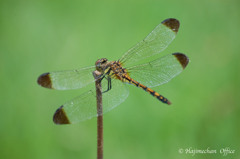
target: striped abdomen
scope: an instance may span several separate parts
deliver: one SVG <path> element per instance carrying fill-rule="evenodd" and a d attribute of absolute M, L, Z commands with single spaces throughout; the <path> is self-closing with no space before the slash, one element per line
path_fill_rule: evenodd
<path fill-rule="evenodd" d="M 155 97 L 162 102 L 170 105 L 171 103 L 169 100 L 153 90 L 147 87 L 136 81 L 127 75 L 124 75 L 124 81 L 127 82 L 128 82 L 136 86 L 141 88 L 150 94 Z"/>

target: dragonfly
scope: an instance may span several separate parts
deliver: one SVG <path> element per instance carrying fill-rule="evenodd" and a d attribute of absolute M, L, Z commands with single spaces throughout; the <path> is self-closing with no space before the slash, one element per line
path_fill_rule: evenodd
<path fill-rule="evenodd" d="M 43 74 L 39 76 L 37 81 L 40 86 L 51 89 L 60 90 L 66 90 L 79 89 L 89 85 L 94 86 L 96 80 L 101 79 L 102 88 L 103 108 L 102 113 L 105 113 L 111 110 L 123 102 L 128 97 L 129 93 L 127 84 L 135 86 L 145 91 L 161 102 L 170 105 L 171 103 L 168 99 L 158 93 L 151 88 L 161 85 L 168 82 L 183 71 L 189 63 L 189 59 L 185 54 L 177 52 L 160 57 L 158 57 L 154 60 L 148 61 L 149 57 L 155 57 L 167 47 L 175 38 L 179 29 L 180 23 L 177 19 L 170 18 L 163 21 L 148 35 L 145 38 L 130 49 L 117 61 L 110 61 L 105 58 L 100 59 L 95 62 L 95 66 L 88 67 L 72 70 L 49 72 Z M 96 105 L 96 96 L 95 86 L 88 91 L 73 99 L 67 102 L 58 108 L 54 114 L 53 120 L 55 124 L 68 124 L 80 122 L 98 116 Z M 99 78 L 94 78 L 92 73 L 97 69 L 100 73 Z"/>

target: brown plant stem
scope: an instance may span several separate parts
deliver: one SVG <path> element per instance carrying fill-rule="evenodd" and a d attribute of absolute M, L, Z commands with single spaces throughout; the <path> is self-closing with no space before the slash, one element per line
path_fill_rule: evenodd
<path fill-rule="evenodd" d="M 103 120 L 102 103 L 102 94 L 101 79 L 98 79 L 100 72 L 96 71 L 95 72 L 94 70 L 93 75 L 96 80 L 95 82 L 96 92 L 97 108 L 97 116 L 98 114 L 97 121 L 97 159 L 103 159 Z"/>

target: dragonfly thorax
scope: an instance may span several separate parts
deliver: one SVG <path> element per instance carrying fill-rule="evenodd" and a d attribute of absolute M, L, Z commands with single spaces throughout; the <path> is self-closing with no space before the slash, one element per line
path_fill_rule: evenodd
<path fill-rule="evenodd" d="M 108 63 L 110 64 L 107 66 L 110 66 L 105 69 L 105 73 L 111 77 L 112 78 L 118 79 L 122 81 L 124 81 L 126 76 L 130 76 L 129 75 L 126 69 L 122 67 L 122 66 L 121 62 L 117 61 L 113 61 Z"/>
<path fill-rule="evenodd" d="M 97 60 L 95 64 L 96 66 L 96 70 L 100 72 L 102 75 L 106 75 L 112 78 L 119 79 L 123 81 L 124 79 L 123 75 L 128 75 L 127 71 L 124 67 L 123 69 L 121 62 L 117 61 L 109 61 L 105 58 L 102 58 L 102 59 Z"/>

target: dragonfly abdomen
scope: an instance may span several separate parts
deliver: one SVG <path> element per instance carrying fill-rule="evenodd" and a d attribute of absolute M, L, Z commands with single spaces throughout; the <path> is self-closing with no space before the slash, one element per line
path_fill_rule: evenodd
<path fill-rule="evenodd" d="M 140 83 L 136 81 L 130 77 L 128 76 L 124 76 L 124 77 L 127 82 L 132 84 L 136 86 L 137 87 L 141 88 L 150 94 L 155 97 L 162 102 L 170 105 L 171 103 L 169 100 L 153 90 Z"/>

